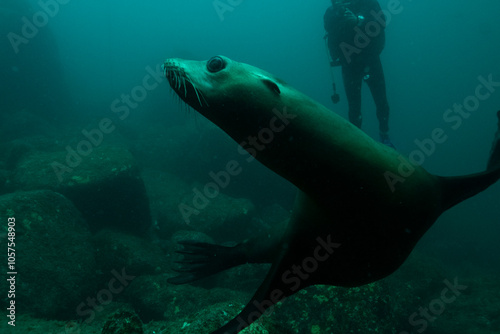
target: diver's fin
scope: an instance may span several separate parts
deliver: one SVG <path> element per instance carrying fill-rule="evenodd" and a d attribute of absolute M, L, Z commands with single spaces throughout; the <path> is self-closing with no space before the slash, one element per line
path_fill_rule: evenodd
<path fill-rule="evenodd" d="M 468 198 L 473 196 L 489 187 L 500 179 L 500 111 L 497 112 L 498 124 L 497 132 L 493 141 L 490 156 L 488 160 L 487 168 L 485 172 L 466 176 L 454 177 L 439 177 L 442 183 L 443 199 L 442 201 L 443 211 L 448 209 Z"/>
<path fill-rule="evenodd" d="M 169 283 L 178 285 L 192 282 L 246 262 L 245 257 L 239 250 L 238 246 L 229 247 L 202 242 L 185 240 L 178 243 L 184 246 L 183 250 L 176 251 L 185 257 L 180 261 L 176 261 L 181 266 L 175 270 L 181 274 L 168 280 Z"/>

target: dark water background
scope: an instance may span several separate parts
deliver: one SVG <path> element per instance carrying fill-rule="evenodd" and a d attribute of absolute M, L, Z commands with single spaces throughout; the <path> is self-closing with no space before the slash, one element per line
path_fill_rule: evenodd
<path fill-rule="evenodd" d="M 5 123 L 18 110 L 25 108 L 63 129 L 66 124 L 80 124 L 84 126 L 103 117 L 116 117 L 111 106 L 115 100 L 141 83 L 150 68 L 154 69 L 166 58 L 175 57 L 202 60 L 218 54 L 265 69 L 347 118 L 347 106 L 338 68 L 334 72 L 342 102 L 334 106 L 330 100 L 332 79 L 330 75 L 324 42 L 323 13 L 331 1 L 245 1 L 219 16 L 212 1 L 191 0 L 147 1 L 140 2 L 109 0 L 68 1 L 60 5 L 54 15 L 27 44 L 20 44 L 17 54 L 5 35 L 12 31 L 19 33 L 23 27 L 21 1 L 0 0 L 1 49 L 0 115 Z M 418 150 L 415 141 L 428 139 L 435 128 L 443 128 L 448 139 L 425 158 L 424 166 L 431 172 L 442 175 L 458 175 L 483 171 L 496 127 L 495 113 L 500 107 L 500 86 L 455 129 L 442 119 L 446 110 L 474 95 L 481 76 L 500 83 L 500 2 L 493 0 L 440 2 L 425 0 L 400 2 L 400 13 L 392 15 L 386 30 L 387 42 L 382 56 L 391 111 L 391 136 L 399 151 L 406 155 Z M 500 183 L 446 213 L 419 245 L 445 261 L 459 265 L 464 262 L 479 264 L 487 269 L 500 270 Z M 135 131 L 147 132 L 148 124 L 158 122 L 168 127 L 196 122 L 202 126 L 205 120 L 183 109 L 171 95 L 167 84 L 164 80 L 156 89 L 149 91 L 146 99 L 130 110 L 126 123 L 128 128 L 136 127 Z M 276 177 L 263 189 L 248 187 L 242 182 L 227 191 L 255 200 L 259 204 L 260 192 L 266 192 L 265 200 L 290 206 L 293 196 L 286 193 L 289 189 Z M 378 126 L 371 97 L 365 86 L 363 93 L 364 130 L 376 139 Z M 4 128 L 1 137 L 5 142 L 24 130 Z M 32 1 L 34 12 L 42 10 L 38 2 Z M 381 8 L 387 8 L 388 1 L 380 1 Z M 211 147 L 215 156 L 219 148 Z M 187 174 L 192 166 L 186 166 Z"/>

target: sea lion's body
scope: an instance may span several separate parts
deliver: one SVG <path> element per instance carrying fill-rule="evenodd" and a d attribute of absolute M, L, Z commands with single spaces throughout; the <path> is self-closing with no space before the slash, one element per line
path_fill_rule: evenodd
<path fill-rule="evenodd" d="M 214 333 L 236 333 L 257 318 L 262 310 L 305 287 L 315 284 L 354 286 L 370 283 L 391 274 L 404 262 L 418 241 L 444 210 L 484 189 L 497 180 L 500 175 L 500 152 L 493 155 L 487 172 L 458 179 L 449 179 L 432 175 L 418 165 L 413 165 L 394 150 L 378 143 L 333 112 L 260 69 L 222 57 L 215 57 L 206 62 L 195 62 L 172 59 L 165 62 L 166 75 L 171 85 L 183 100 L 220 127 L 238 143 L 244 143 L 260 134 L 267 140 L 251 152 L 259 161 L 297 186 L 299 190 L 290 221 L 285 231 L 271 233 L 271 240 L 255 238 L 248 240 L 233 248 L 221 250 L 215 246 L 198 243 L 185 243 L 187 256 L 198 260 L 185 260 L 187 266 L 197 263 L 184 274 L 171 280 L 175 284 L 185 283 L 232 266 L 247 262 L 269 262 L 274 263 L 263 284 L 239 316 Z"/>

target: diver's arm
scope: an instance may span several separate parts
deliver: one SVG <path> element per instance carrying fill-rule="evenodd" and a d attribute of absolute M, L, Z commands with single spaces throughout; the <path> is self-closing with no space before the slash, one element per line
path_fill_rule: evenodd
<path fill-rule="evenodd" d="M 358 26 L 362 26 L 366 25 L 369 21 L 375 21 L 378 23 L 381 25 L 382 29 L 384 29 L 386 25 L 386 18 L 384 14 L 378 1 L 376 0 L 364 0 L 362 9 L 356 15 L 358 19 Z M 385 23 L 380 24 L 380 19 L 381 18 Z M 376 19 L 375 15 L 376 15 L 380 18 Z"/>

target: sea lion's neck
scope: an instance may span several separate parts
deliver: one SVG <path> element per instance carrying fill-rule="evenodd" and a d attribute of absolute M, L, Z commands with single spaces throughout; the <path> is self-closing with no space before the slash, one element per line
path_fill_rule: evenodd
<path fill-rule="evenodd" d="M 274 134 L 274 139 L 265 146 L 266 147 L 255 156 L 259 161 L 306 192 L 309 187 L 317 188 L 319 182 L 327 186 L 328 181 L 319 175 L 332 175 L 332 179 L 347 178 L 353 181 L 364 178 L 363 174 L 358 172 L 361 164 L 370 165 L 373 173 L 373 169 L 379 169 L 379 175 L 383 176 L 383 170 L 388 168 L 382 160 L 380 166 L 374 160 L 384 149 L 360 130 L 327 108 L 296 91 L 284 94 L 283 105 L 276 107 L 274 113 L 278 112 L 287 123 L 282 130 Z M 366 162 L 371 159 L 370 164 Z"/>

